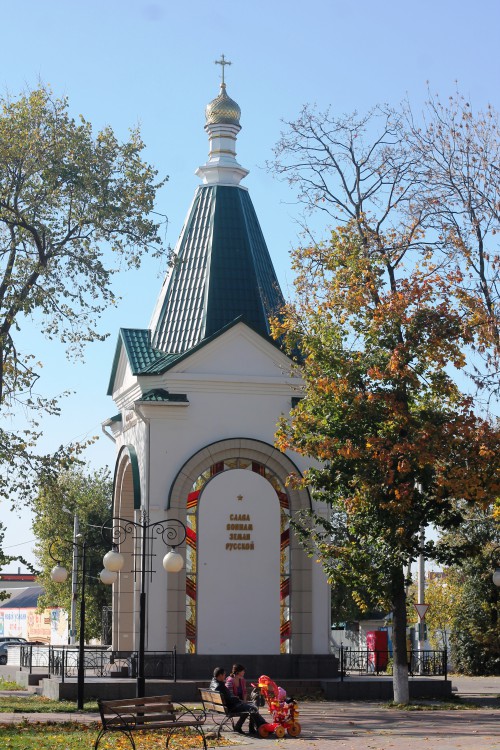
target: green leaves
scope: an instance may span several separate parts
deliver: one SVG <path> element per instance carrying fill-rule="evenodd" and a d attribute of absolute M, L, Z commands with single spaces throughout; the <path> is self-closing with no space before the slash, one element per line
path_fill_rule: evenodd
<path fill-rule="evenodd" d="M 84 121 L 79 124 L 70 116 L 67 99 L 54 99 L 49 89 L 41 87 L 13 101 L 1 100 L 0 133 L 0 342 L 4 356 L 0 363 L 0 403 L 17 394 L 17 378 L 23 370 L 28 385 L 33 376 L 14 346 L 13 332 L 24 316 L 38 310 L 45 318 L 43 325 L 49 336 L 55 336 L 76 347 L 101 336 L 93 326 L 93 320 L 115 297 L 110 286 L 111 278 L 119 263 L 137 267 L 142 252 L 161 252 L 158 225 L 150 218 L 156 190 L 165 181 L 156 181 L 156 171 L 140 158 L 144 145 L 137 129 L 132 131 L 128 142 L 120 144 L 109 126 L 94 137 L 90 123 Z M 113 253 L 121 259 L 113 261 Z"/>
<path fill-rule="evenodd" d="M 86 638 L 101 637 L 102 617 L 102 607 L 110 604 L 111 590 L 100 583 L 98 576 L 102 566 L 102 557 L 108 549 L 99 529 L 111 517 L 112 481 L 108 471 L 98 471 L 87 474 L 80 469 L 61 471 L 58 475 L 46 475 L 38 487 L 38 493 L 33 503 L 34 517 L 33 528 L 37 541 L 36 551 L 41 570 L 39 580 L 46 591 L 39 601 L 39 607 L 61 606 L 69 613 L 71 609 L 71 574 L 65 584 L 55 584 L 50 577 L 50 572 L 55 564 L 49 554 L 49 546 L 54 543 L 53 553 L 70 572 L 72 567 L 73 516 L 77 514 L 81 536 L 87 541 L 86 622 Z"/>
<path fill-rule="evenodd" d="M 449 564 L 445 581 L 444 594 L 453 598 L 448 607 L 449 629 L 451 633 L 452 658 L 456 670 L 468 674 L 497 674 L 500 666 L 499 591 L 493 582 L 492 575 L 498 563 L 498 552 L 500 548 L 500 527 L 492 512 L 493 504 L 484 511 L 462 507 L 462 524 L 444 534 L 435 551 L 440 559 Z"/>
<path fill-rule="evenodd" d="M 276 442 L 281 450 L 296 451 L 321 463 L 321 468 L 309 471 L 304 480 L 318 504 L 313 524 L 295 520 L 303 542 L 320 559 L 332 585 L 351 592 L 357 606 L 368 607 L 375 599 L 394 612 L 395 676 L 406 670 L 404 568 L 419 552 L 418 529 L 431 523 L 442 529 L 456 525 L 463 513 L 455 498 L 483 508 L 500 496 L 500 427 L 497 420 L 489 419 L 457 385 L 456 372 L 465 372 L 490 395 L 498 392 L 499 335 L 499 288 L 498 217 L 500 129 L 496 115 L 473 117 L 469 105 L 458 97 L 445 106 L 431 96 L 422 125 L 407 104 L 395 111 L 381 106 L 366 115 L 338 116 L 305 106 L 296 121 L 289 123 L 275 150 L 274 170 L 298 189 L 298 198 L 311 210 L 321 209 L 339 224 L 326 242 L 315 242 L 306 229 L 307 244 L 293 252 L 296 298 L 273 323 L 273 332 L 287 343 L 289 353 L 301 348 L 305 398 L 278 427 Z M 321 503 L 327 504 L 328 524 L 323 524 Z"/>
<path fill-rule="evenodd" d="M 57 413 L 58 405 L 53 398 L 33 397 L 33 389 L 41 366 L 34 353 L 21 351 L 16 343 L 18 331 L 32 318 L 48 338 L 63 341 L 70 356 L 79 355 L 88 342 L 104 339 L 108 335 L 98 324 L 100 314 L 117 299 L 112 287 L 113 275 L 119 267 L 137 267 L 144 253 L 160 253 L 164 250 L 158 233 L 159 225 L 151 217 L 156 191 L 166 180 L 158 180 L 156 170 L 141 157 L 145 146 L 137 129 L 131 130 L 129 140 L 121 144 L 109 126 L 95 134 L 90 123 L 81 117 L 76 121 L 70 114 L 68 100 L 55 98 L 49 88 L 42 85 L 13 99 L 0 98 L 0 410 L 25 408 L 32 419 L 37 412 Z M 6 432 L 0 434 L 1 458 L 9 468 L 0 484 L 0 493 L 7 496 L 11 479 L 15 474 L 26 489 L 26 464 L 32 472 L 46 470 L 50 458 L 36 455 L 37 429 L 33 426 L 24 441 Z"/>
<path fill-rule="evenodd" d="M 423 271 L 417 266 L 399 270 L 368 253 L 354 222 L 332 234 L 332 244 L 298 249 L 294 255 L 301 293 L 294 306 L 288 305 L 276 330 L 289 342 L 303 342 L 304 398 L 279 425 L 276 440 L 279 449 L 296 451 L 323 464 L 307 472 L 302 483 L 311 490 L 318 511 L 308 518 L 296 517 L 293 523 L 306 549 L 320 560 L 333 588 L 350 592 L 355 605 L 363 611 L 377 606 L 394 613 L 395 636 L 399 642 L 397 663 L 406 665 L 405 638 L 406 621 L 404 569 L 420 553 L 419 528 L 433 523 L 438 529 L 457 522 L 456 498 L 463 497 L 467 504 L 483 506 L 500 494 L 500 467 L 494 457 L 500 455 L 500 426 L 473 413 L 471 398 L 461 393 L 448 368 L 450 362 L 460 366 L 472 334 L 453 306 L 446 303 L 447 276 Z M 328 506 L 328 521 L 323 519 L 322 502 Z"/>

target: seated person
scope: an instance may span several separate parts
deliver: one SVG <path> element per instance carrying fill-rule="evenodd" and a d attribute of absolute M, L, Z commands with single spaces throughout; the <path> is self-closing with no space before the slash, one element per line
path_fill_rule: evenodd
<path fill-rule="evenodd" d="M 225 683 L 226 679 L 226 675 L 225 670 L 221 667 L 216 667 L 213 674 L 213 678 L 210 684 L 210 689 L 220 692 L 223 696 L 226 704 L 231 712 L 240 716 L 237 723 L 234 727 L 234 731 L 243 734 L 243 724 L 247 716 L 249 716 L 249 732 L 252 734 L 257 734 L 257 728 L 262 724 L 266 723 L 264 718 L 260 714 L 254 704 L 243 701 L 227 688 Z"/>
<path fill-rule="evenodd" d="M 243 665 L 239 664 L 234 664 L 230 674 L 225 681 L 226 686 L 229 690 L 231 692 L 242 701 L 247 701 L 247 694 L 246 683 L 244 677 L 245 669 Z"/>

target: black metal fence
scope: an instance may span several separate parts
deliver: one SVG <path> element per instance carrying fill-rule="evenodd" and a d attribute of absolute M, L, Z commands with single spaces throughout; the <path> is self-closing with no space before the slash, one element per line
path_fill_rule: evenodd
<path fill-rule="evenodd" d="M 31 644 L 28 644 L 20 646 L 20 668 L 26 670 L 32 673 L 34 668 L 48 668 L 49 650 L 49 646 L 35 646 Z"/>
<path fill-rule="evenodd" d="M 339 668 L 342 680 L 347 675 L 354 672 L 361 674 L 392 674 L 393 660 L 392 652 L 385 650 L 376 650 L 368 649 L 356 650 L 342 646 L 338 648 Z M 407 653 L 409 674 L 413 676 L 442 676 L 447 680 L 447 662 L 448 658 L 447 649 L 435 651 L 429 650 L 422 651 L 412 650 Z"/>
<path fill-rule="evenodd" d="M 112 606 L 103 606 L 102 609 L 101 639 L 101 643 L 106 644 L 110 644 L 112 641 Z"/>
<path fill-rule="evenodd" d="M 49 676 L 59 677 L 63 683 L 66 678 L 72 678 L 77 676 L 79 664 L 79 650 L 73 646 L 41 646 L 30 644 L 20 646 L 20 662 L 21 668 L 32 673 L 34 669 L 46 669 Z M 137 677 L 137 669 L 138 657 L 137 652 L 124 652 L 112 651 L 105 647 L 85 647 L 84 656 L 84 671 L 86 676 L 97 678 L 107 678 L 112 677 L 133 678 Z M 170 651 L 145 653 L 145 679 L 168 679 L 176 681 L 176 650 Z"/>

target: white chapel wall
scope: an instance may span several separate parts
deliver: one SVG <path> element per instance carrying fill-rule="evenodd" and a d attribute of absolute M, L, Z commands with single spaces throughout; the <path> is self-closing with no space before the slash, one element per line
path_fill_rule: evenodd
<path fill-rule="evenodd" d="M 198 643 L 197 652 L 201 654 L 235 654 L 244 651 L 248 654 L 278 654 L 280 650 L 280 513 L 278 498 L 270 483 L 260 475 L 244 470 L 231 470 L 215 476 L 205 487 L 199 501 L 198 524 Z"/>
<path fill-rule="evenodd" d="M 188 460 L 200 451 L 207 468 L 213 462 L 210 446 L 218 441 L 233 439 L 235 446 L 257 440 L 272 446 L 279 416 L 290 412 L 292 397 L 300 394 L 299 381 L 288 376 L 280 359 L 284 355 L 244 326 L 238 325 L 216 340 L 193 355 L 193 373 L 188 366 L 188 359 L 182 362 L 182 371 L 174 368 L 160 377 L 139 379 L 143 392 L 152 388 L 163 388 L 172 393 L 185 393 L 189 401 L 188 405 L 168 404 L 141 404 L 141 411 L 146 420 L 142 422 L 136 414 L 126 426 L 120 442 L 135 444 L 140 465 L 142 491 L 152 520 L 160 520 L 172 514 L 184 521 L 186 496 L 173 499 L 174 509 L 167 511 L 170 490 L 179 472 Z M 300 611 L 295 612 L 293 644 L 298 653 L 328 653 L 329 621 L 329 588 L 321 568 L 304 555 L 292 536 L 292 554 L 294 572 L 292 601 L 300 601 Z M 183 619 L 185 615 L 185 574 L 176 575 L 164 573 L 160 563 L 165 550 L 157 545 L 157 557 L 154 562 L 157 571 L 148 585 L 148 650 L 174 647 L 183 650 Z M 268 363 L 259 362 L 261 377 L 252 374 L 252 361 L 265 353 Z M 304 471 L 310 462 L 295 453 L 292 457 L 299 471 Z M 226 371 L 231 362 L 239 372 L 229 376 Z M 227 335 L 227 350 L 221 345 Z M 214 365 L 218 360 L 220 376 Z"/>

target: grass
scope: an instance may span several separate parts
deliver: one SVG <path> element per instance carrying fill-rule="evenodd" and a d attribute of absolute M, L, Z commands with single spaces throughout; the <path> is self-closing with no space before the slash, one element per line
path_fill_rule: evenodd
<path fill-rule="evenodd" d="M 49 723 L 29 723 L 25 721 L 15 725 L 0 724 L 0 747 L 4 750 L 69 750 L 89 750 L 96 738 L 100 726 L 96 723 L 86 725 L 74 722 L 61 724 Z M 165 745 L 165 734 L 160 732 L 138 732 L 133 735 L 137 750 L 163 750 Z M 200 735 L 190 730 L 184 730 L 180 733 L 173 736 L 169 746 L 173 750 L 187 750 L 200 748 Z M 108 733 L 100 743 L 99 750 L 131 750 L 131 743 L 120 733 Z M 217 742 L 207 736 L 207 743 L 209 747 L 217 747 L 226 746 L 233 743 L 224 738 Z"/>
<path fill-rule="evenodd" d="M 23 696 L 9 695 L 11 696 L 0 696 L 0 713 L 73 713 L 78 710 L 75 702 L 65 701 L 57 701 L 37 695 Z M 98 712 L 97 702 L 86 702 L 84 706 L 84 711 L 91 712 Z"/>
<path fill-rule="evenodd" d="M 23 686 L 14 681 L 10 680 L 6 680 L 2 677 L 0 677 L 0 690 L 5 691 L 19 691 L 24 690 Z"/>

